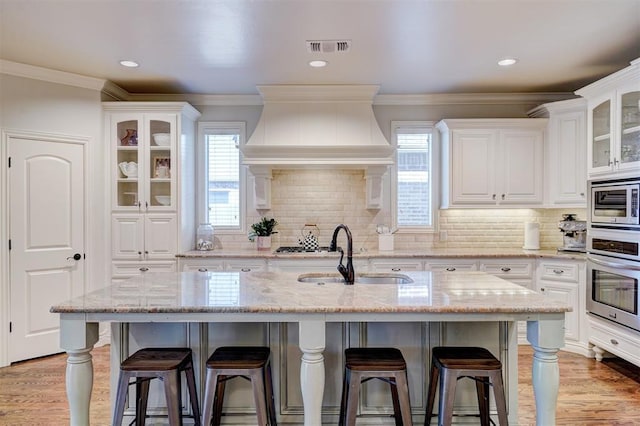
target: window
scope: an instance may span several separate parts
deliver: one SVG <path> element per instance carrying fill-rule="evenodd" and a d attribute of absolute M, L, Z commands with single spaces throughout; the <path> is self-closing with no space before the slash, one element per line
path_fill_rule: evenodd
<path fill-rule="evenodd" d="M 434 191 L 437 171 L 434 159 L 433 128 L 432 123 L 422 122 L 393 122 L 393 134 L 396 147 L 396 160 L 392 175 L 392 189 L 395 193 L 393 210 L 394 222 L 399 229 L 409 229 L 413 232 L 418 231 L 434 231 L 434 216 L 435 208 Z"/>
<path fill-rule="evenodd" d="M 240 144 L 244 142 L 245 130 L 244 123 L 228 122 L 200 122 L 199 127 L 199 180 L 199 214 L 200 222 L 211 223 L 215 231 L 243 231 L 244 221 L 244 210 L 245 178 L 241 165 Z"/>

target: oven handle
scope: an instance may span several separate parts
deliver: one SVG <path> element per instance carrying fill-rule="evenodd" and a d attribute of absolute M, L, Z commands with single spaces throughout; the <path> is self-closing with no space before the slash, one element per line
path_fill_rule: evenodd
<path fill-rule="evenodd" d="M 587 259 L 592 262 L 606 267 L 619 268 L 629 270 L 640 271 L 640 267 L 635 266 L 630 264 L 604 261 L 590 257 Z"/>

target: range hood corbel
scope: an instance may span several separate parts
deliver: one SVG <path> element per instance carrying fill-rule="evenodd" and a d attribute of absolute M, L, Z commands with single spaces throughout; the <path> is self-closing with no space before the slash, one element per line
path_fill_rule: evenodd
<path fill-rule="evenodd" d="M 287 168 L 332 168 L 365 169 L 367 208 L 378 209 L 382 207 L 382 177 L 393 162 L 394 149 L 381 132 L 372 110 L 373 98 L 380 87 L 373 85 L 269 85 L 257 87 L 264 101 L 263 111 L 255 130 L 245 145 L 241 146 L 243 164 L 247 166 L 254 177 L 254 200 L 256 209 L 270 209 L 271 170 Z"/>

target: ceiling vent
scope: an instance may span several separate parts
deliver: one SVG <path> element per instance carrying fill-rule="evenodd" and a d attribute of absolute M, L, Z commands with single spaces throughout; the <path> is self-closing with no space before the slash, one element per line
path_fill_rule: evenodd
<path fill-rule="evenodd" d="M 351 40 L 307 40 L 306 43 L 308 52 L 313 53 L 346 53 L 350 50 L 351 44 Z"/>

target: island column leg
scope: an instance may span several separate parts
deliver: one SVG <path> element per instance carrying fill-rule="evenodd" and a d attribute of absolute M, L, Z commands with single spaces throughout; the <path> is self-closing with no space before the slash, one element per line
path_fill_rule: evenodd
<path fill-rule="evenodd" d="M 528 321 L 527 326 L 527 338 L 534 350 L 532 373 L 532 380 L 536 406 L 536 426 L 554 426 L 556 422 L 556 412 L 559 387 L 559 369 L 557 352 L 564 344 L 564 319 L 554 320 Z"/>
<path fill-rule="evenodd" d="M 99 331 L 99 323 L 87 323 L 82 319 L 66 319 L 62 316 L 60 332 L 61 346 L 68 353 L 66 373 L 66 388 L 70 411 L 70 426 L 84 426 L 89 425 L 89 411 L 93 380 L 93 370 L 92 357 L 90 353 L 98 339 Z"/>
<path fill-rule="evenodd" d="M 321 413 L 325 379 L 324 359 L 323 352 L 325 348 L 325 322 L 321 320 L 299 321 L 299 346 L 302 352 L 302 358 L 300 376 L 304 410 L 304 426 L 318 426 L 322 424 L 321 417 Z"/>

